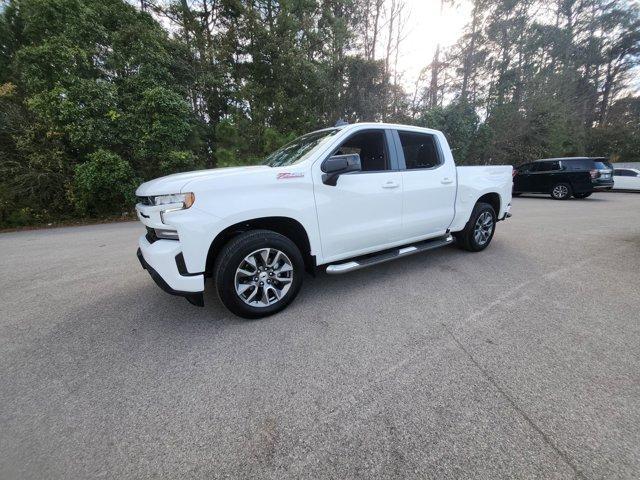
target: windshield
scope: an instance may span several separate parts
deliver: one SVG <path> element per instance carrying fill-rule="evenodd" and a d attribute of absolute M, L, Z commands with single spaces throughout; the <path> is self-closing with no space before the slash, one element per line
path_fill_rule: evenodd
<path fill-rule="evenodd" d="M 273 167 L 289 166 L 302 161 L 308 157 L 317 147 L 325 143 L 339 131 L 339 129 L 329 129 L 315 132 L 301 136 L 272 153 L 264 160 L 263 164 Z"/>

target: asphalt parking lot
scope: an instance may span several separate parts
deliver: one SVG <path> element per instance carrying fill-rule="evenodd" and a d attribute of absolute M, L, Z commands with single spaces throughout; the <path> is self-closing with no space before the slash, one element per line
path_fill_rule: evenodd
<path fill-rule="evenodd" d="M 140 224 L 125 223 L 0 234 L 0 286 L 0 479 L 179 478 L 473 478 L 640 478 L 640 194 L 602 193 L 585 200 L 560 202 L 541 197 L 514 198 L 512 219 L 500 224 L 490 249 L 476 255 L 449 247 L 340 276 L 307 277 L 300 296 L 284 313 L 256 322 L 230 316 L 209 288 L 204 310 L 159 290 L 134 257 Z"/>

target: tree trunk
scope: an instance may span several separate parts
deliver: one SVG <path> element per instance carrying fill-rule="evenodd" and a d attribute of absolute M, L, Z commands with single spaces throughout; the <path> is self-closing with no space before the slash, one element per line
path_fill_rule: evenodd
<path fill-rule="evenodd" d="M 475 48 L 479 16 L 479 0 L 475 0 L 472 12 L 472 18 L 470 39 L 470 43 L 464 55 L 463 66 L 463 74 L 461 92 L 461 97 L 463 101 L 467 100 L 470 80 L 472 73 L 472 71 L 475 67 L 473 58 L 475 55 Z"/>

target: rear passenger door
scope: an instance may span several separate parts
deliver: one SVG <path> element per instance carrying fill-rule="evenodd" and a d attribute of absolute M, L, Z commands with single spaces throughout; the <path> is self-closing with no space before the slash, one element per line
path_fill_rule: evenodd
<path fill-rule="evenodd" d="M 421 132 L 398 130 L 393 132 L 397 151 L 403 186 L 402 229 L 403 239 L 411 241 L 416 239 L 444 235 L 454 217 L 456 190 L 456 170 L 453 161 L 446 161 L 436 135 Z"/>
<path fill-rule="evenodd" d="M 536 169 L 533 175 L 535 187 L 534 191 L 541 193 L 545 193 L 550 192 L 553 186 L 557 183 L 566 181 L 563 177 L 565 176 L 561 169 L 559 160 L 551 160 L 549 161 L 535 162 Z"/>

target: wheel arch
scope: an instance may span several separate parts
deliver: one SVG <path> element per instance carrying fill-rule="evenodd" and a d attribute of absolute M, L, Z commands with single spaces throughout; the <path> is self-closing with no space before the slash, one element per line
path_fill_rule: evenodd
<path fill-rule="evenodd" d="M 496 192 L 489 192 L 479 197 L 475 204 L 482 203 L 490 204 L 494 210 L 496 217 L 500 216 L 501 206 L 502 201 L 500 194 Z"/>
<path fill-rule="evenodd" d="M 309 236 L 304 226 L 298 221 L 290 217 L 280 216 L 271 216 L 267 217 L 260 217 L 239 222 L 227 227 L 218 234 L 211 243 L 207 256 L 206 265 L 206 273 L 209 277 L 212 274 L 215 261 L 222 248 L 233 238 L 240 234 L 248 231 L 261 229 L 275 232 L 285 236 L 295 243 L 302 255 L 305 262 L 305 266 L 308 271 L 314 271 L 316 264 L 315 255 L 311 255 L 311 244 Z"/>

